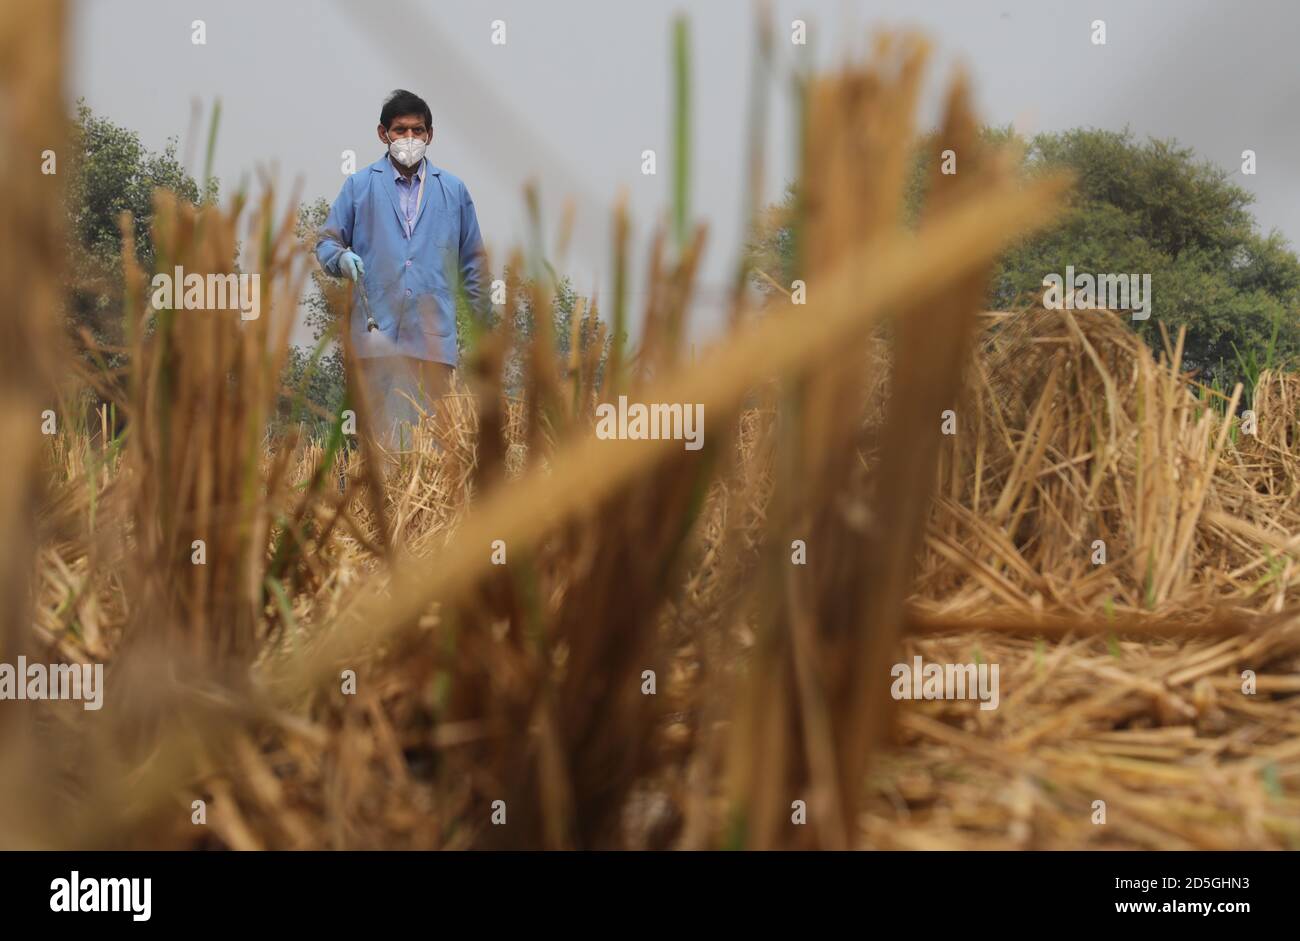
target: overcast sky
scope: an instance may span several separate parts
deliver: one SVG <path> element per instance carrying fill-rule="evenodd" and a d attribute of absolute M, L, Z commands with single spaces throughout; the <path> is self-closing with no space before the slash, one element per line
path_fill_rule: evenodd
<path fill-rule="evenodd" d="M 298 181 L 305 197 L 334 199 L 342 185 L 341 152 L 353 149 L 361 166 L 384 153 L 374 134 L 382 99 L 401 86 L 426 97 L 435 118 L 430 160 L 465 180 L 495 264 L 526 237 L 522 184 L 532 178 L 540 185 L 549 238 L 553 236 L 564 196 L 577 200 L 580 229 L 563 267 L 581 292 L 609 293 L 609 210 L 619 189 L 626 186 L 640 247 L 633 262 L 642 269 L 649 230 L 670 203 L 670 25 L 675 12 L 689 11 L 693 82 L 693 212 L 711 226 L 696 335 L 720 324 L 720 297 L 741 243 L 746 115 L 756 16 L 747 0 L 710 0 L 687 5 L 663 0 L 381 0 L 341 3 L 299 0 L 84 0 L 75 9 L 70 93 L 159 149 L 174 135 L 197 173 L 208 110 L 219 97 L 223 113 L 214 168 L 226 193 L 265 168 L 286 192 Z M 1292 0 L 802 0 L 773 2 L 780 76 L 772 95 L 766 190 L 775 199 L 794 171 L 786 76 L 805 56 L 824 66 L 865 50 L 873 26 L 920 26 L 936 45 L 922 124 L 934 123 L 943 77 L 959 62 L 969 68 L 983 119 L 1031 132 L 1093 126 L 1177 139 L 1229 171 L 1258 198 L 1254 209 L 1264 231 L 1275 228 L 1300 245 L 1300 63 L 1295 54 L 1300 5 Z M 808 47 L 790 45 L 790 22 L 799 17 L 808 23 Z M 641 175 L 641 152 L 658 151 L 659 175 Z M 1239 174 L 1243 149 L 1258 153 L 1257 176 Z M 1107 45 L 1090 43 L 1090 23 L 1106 20 Z M 191 21 L 206 22 L 206 45 L 191 44 Z M 492 21 L 506 22 L 506 44 L 492 45 Z M 205 115 L 195 140 L 195 108 Z"/>

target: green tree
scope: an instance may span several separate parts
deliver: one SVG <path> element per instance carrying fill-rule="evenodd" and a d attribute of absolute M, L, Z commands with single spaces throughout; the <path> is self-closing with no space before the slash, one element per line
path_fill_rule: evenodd
<path fill-rule="evenodd" d="M 314 254 L 318 232 L 328 216 L 330 205 L 320 197 L 299 207 L 295 235 L 301 250 L 311 255 L 310 287 L 301 303 L 303 322 L 313 332 L 313 347 L 305 349 L 294 344 L 290 349 L 282 384 L 291 395 L 281 397 L 278 416 L 281 424 L 302 423 L 310 435 L 322 437 L 327 434 L 333 420 L 341 411 L 345 397 L 346 381 L 341 345 L 337 340 L 342 314 L 330 301 L 327 288 L 340 280 L 325 273 L 315 261 Z M 300 408 L 294 409 L 297 396 L 301 398 Z"/>
<path fill-rule="evenodd" d="M 510 305 L 513 311 L 515 344 L 506 364 L 505 384 L 510 394 L 517 394 L 522 390 L 525 366 L 525 352 L 536 330 L 530 282 L 522 279 Z M 551 300 L 551 315 L 555 352 L 561 371 L 567 369 L 573 337 L 573 323 L 579 297 L 567 275 L 555 280 Z M 584 311 L 578 334 L 579 352 L 585 355 L 597 338 L 595 326 L 588 318 L 589 308 Z M 607 335 L 599 355 L 596 382 L 600 381 L 613 340 Z M 509 268 L 503 276 L 509 281 Z M 554 277 L 553 271 L 547 276 Z"/>
<path fill-rule="evenodd" d="M 1007 128 L 985 128 L 984 142 L 1018 148 L 1022 173 L 1029 175 L 1065 169 L 1074 173 L 1078 182 L 1057 224 L 1012 246 L 999 261 L 990 288 L 989 305 L 1003 309 L 1042 297 L 1044 276 L 1073 266 L 1077 272 L 1150 274 L 1152 278 L 1152 317 L 1133 326 L 1156 349 L 1161 343 L 1157 323 L 1163 321 L 1171 333 L 1187 325 L 1185 363 L 1216 383 L 1251 382 L 1261 365 L 1293 361 L 1300 356 L 1300 260 L 1280 233 L 1261 234 L 1250 210 L 1253 196 L 1231 180 L 1230 174 L 1170 140 L 1137 141 L 1131 132 L 1082 129 L 1039 135 L 1025 142 Z M 750 263 L 786 284 L 798 275 L 794 217 L 798 195 L 791 188 L 782 203 L 770 210 L 750 245 Z M 917 223 L 932 160 L 942 149 L 934 134 L 919 140 L 907 186 L 906 202 L 909 225 Z"/>
<path fill-rule="evenodd" d="M 151 152 L 141 143 L 138 134 L 95 114 L 80 100 L 71 127 L 71 158 L 67 205 L 71 289 L 68 310 L 69 327 L 76 333 L 85 327 L 98 344 L 122 345 L 122 240 L 118 219 L 124 211 L 130 215 L 137 259 L 147 271 L 152 271 L 155 259 L 151 233 L 154 189 L 166 189 L 195 206 L 201 199 L 200 186 L 176 158 L 177 139 L 169 138 L 162 152 Z M 214 178 L 208 185 L 208 199 L 215 199 L 219 185 Z M 110 364 L 120 365 L 120 354 L 109 354 Z"/>

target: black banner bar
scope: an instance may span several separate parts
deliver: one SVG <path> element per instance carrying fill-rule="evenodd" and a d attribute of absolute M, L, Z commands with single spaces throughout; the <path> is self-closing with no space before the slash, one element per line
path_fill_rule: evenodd
<path fill-rule="evenodd" d="M 1157 926 L 1195 919 L 1228 928 L 1254 916 L 1278 918 L 1294 909 L 1295 857 L 1280 853 L 1033 853 L 1029 852 L 855 853 L 138 853 L 0 853 L 0 897 L 10 925 L 38 921 L 82 929 L 98 925 L 120 929 L 289 925 L 298 928 L 379 927 L 427 918 L 431 931 L 463 922 L 492 929 L 517 918 L 540 931 L 539 917 L 576 923 L 623 912 L 629 925 L 675 916 L 724 924 L 820 921 L 831 915 L 856 919 L 864 927 L 914 917 L 927 928 L 981 918 L 1051 917 L 1058 925 L 1104 920 Z"/>

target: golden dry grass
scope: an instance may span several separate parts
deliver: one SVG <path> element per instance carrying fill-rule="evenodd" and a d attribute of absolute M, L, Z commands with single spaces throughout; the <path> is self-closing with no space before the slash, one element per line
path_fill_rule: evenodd
<path fill-rule="evenodd" d="M 980 153 L 963 82 L 953 83 L 940 136 L 965 154 L 960 177 L 935 177 L 920 232 L 903 232 L 899 205 L 925 46 L 912 38 L 881 44 L 872 63 L 817 80 L 808 93 L 816 146 L 804 159 L 810 300 L 756 308 L 738 291 L 729 334 L 691 362 L 680 347 L 704 229 L 676 253 L 659 240 L 636 356 L 612 359 L 599 386 L 593 359 L 555 363 L 547 324 L 538 323 L 522 402 L 502 393 L 508 332 L 489 336 L 444 413 L 430 417 L 393 467 L 366 442 L 344 454 L 334 441 L 264 440 L 303 262 L 283 221 L 258 250 L 269 311 L 255 325 L 178 310 L 133 333 L 121 453 L 73 427 L 42 440 L 37 417 L 72 355 L 50 353 L 60 271 L 57 231 L 1 255 L 0 283 L 25 289 L 46 318 L 6 313 L 11 470 L 0 487 L 0 581 L 32 608 L 6 607 L 2 654 L 111 664 L 103 712 L 63 704 L 4 711 L 0 843 L 17 847 L 437 848 L 764 847 L 1294 847 L 1298 842 L 1297 664 L 1295 438 L 1300 400 L 1292 375 L 1265 374 L 1254 397 L 1260 433 L 1246 436 L 1179 371 L 1178 337 L 1158 359 L 1113 315 L 1058 312 L 979 313 L 984 281 L 1000 249 L 1019 233 L 1048 224 L 1064 180 L 1021 185 L 998 153 Z M 708 447 L 686 452 L 679 441 L 604 441 L 592 434 L 592 407 L 623 391 L 642 401 L 703 404 Z M 969 702 L 894 702 L 889 667 L 917 653 L 932 661 L 1000 663 L 1003 701 L 990 713 Z M 160 197 L 154 237 L 190 270 L 227 270 L 245 207 L 197 212 Z M 26 184 L 6 175 L 0 197 L 6 232 L 54 225 Z M 32 135 L 46 111 L 5 112 L 4 146 Z M 47 61 L 4 57 L 6 93 Z M 54 23 L 37 32 L 36 52 L 61 62 Z M 791 825 L 791 801 L 808 802 L 808 826 Z M 267 224 L 269 198 L 252 211 L 251 232 Z M 956 411 L 957 435 L 939 433 L 943 410 Z M 1241 694 L 1241 670 L 1257 673 L 1257 694 Z M 190 822 L 196 798 L 208 801 L 207 825 Z M 806 543 L 808 565 L 791 565 L 792 541 Z M 507 802 L 507 826 L 490 823 L 495 800 Z M 206 541 L 206 565 L 191 563 L 192 540 Z M 1092 824 L 1093 801 L 1107 801 L 1107 824 Z M 644 670 L 655 670 L 657 695 L 642 694 Z M 508 564 L 492 565 L 494 540 L 506 544 Z M 356 695 L 341 692 L 342 671 L 356 673 Z"/>

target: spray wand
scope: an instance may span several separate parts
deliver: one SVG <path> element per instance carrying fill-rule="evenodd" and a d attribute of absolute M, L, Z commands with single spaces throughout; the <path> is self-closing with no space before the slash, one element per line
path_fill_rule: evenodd
<path fill-rule="evenodd" d="M 359 289 L 367 319 L 367 331 L 372 332 L 378 330 L 378 326 L 373 316 L 364 284 L 363 279 L 358 279 L 356 282 Z"/>

